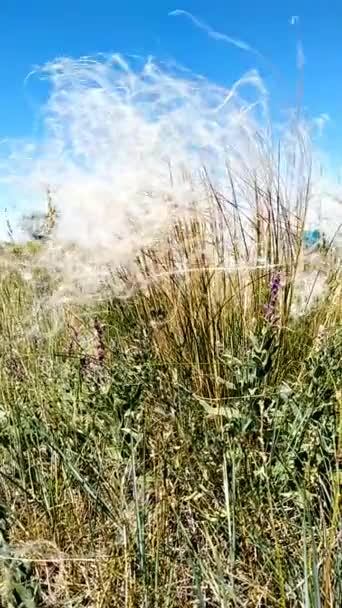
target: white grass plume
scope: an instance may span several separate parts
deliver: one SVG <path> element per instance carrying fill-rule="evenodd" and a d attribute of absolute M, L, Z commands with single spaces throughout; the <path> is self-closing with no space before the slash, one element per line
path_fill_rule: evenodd
<path fill-rule="evenodd" d="M 176 217 L 192 212 L 194 205 L 199 212 L 208 212 L 208 180 L 224 201 L 232 201 L 248 215 L 253 212 L 255 194 L 251 185 L 257 182 L 259 188 L 266 191 L 281 186 L 284 203 L 296 213 L 299 193 L 303 192 L 313 168 L 310 139 L 310 125 L 291 121 L 274 132 L 271 127 L 267 92 L 257 72 L 253 70 L 228 89 L 182 69 L 158 64 L 151 59 L 130 58 L 129 62 L 119 55 L 79 58 L 62 58 L 47 64 L 34 74 L 49 80 L 51 93 L 43 113 L 42 136 L 39 142 L 30 142 L 11 155 L 10 171 L 2 177 L 26 195 L 28 201 L 41 199 L 48 184 L 60 216 L 57 230 L 40 263 L 45 263 L 52 270 L 58 270 L 64 278 L 61 293 L 84 298 L 96 294 L 109 273 L 120 265 L 130 265 L 139 249 L 149 246 L 169 228 Z M 244 88 L 250 89 L 247 102 L 242 95 Z M 281 165 L 278 144 L 281 139 Z"/>

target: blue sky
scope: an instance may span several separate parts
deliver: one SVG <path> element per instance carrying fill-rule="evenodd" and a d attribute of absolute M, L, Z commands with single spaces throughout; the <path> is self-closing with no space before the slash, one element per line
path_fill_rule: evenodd
<path fill-rule="evenodd" d="M 258 68 L 271 94 L 272 106 L 277 118 L 291 106 L 295 106 L 298 87 L 298 72 L 296 68 L 297 41 L 300 36 L 306 61 L 303 76 L 303 105 L 313 117 L 326 112 L 331 118 L 321 142 L 321 147 L 330 155 L 333 167 L 341 167 L 342 120 L 340 116 L 342 93 L 342 0 L 241 0 L 124 0 L 0 0 L 0 142 L 9 138 L 33 138 L 37 136 L 37 120 L 42 102 L 46 101 L 47 89 L 36 78 L 25 84 L 25 78 L 34 66 L 40 65 L 59 56 L 79 57 L 85 55 L 116 52 L 127 54 L 152 55 L 160 60 L 173 60 L 221 84 L 229 86 L 251 68 Z M 276 79 L 269 66 L 254 55 L 209 37 L 184 16 L 172 17 L 168 14 L 177 9 L 191 13 L 217 31 L 244 41 L 256 49 L 276 67 L 278 75 Z M 14 215 L 20 212 L 21 205 L 1 187 L 0 210 L 9 207 Z M 291 16 L 299 16 L 297 27 L 290 26 Z M 0 219 L 0 232 L 3 232 L 3 218 Z"/>
<path fill-rule="evenodd" d="M 35 120 L 46 90 L 35 80 L 24 86 L 24 79 L 33 67 L 59 56 L 78 56 L 100 52 L 136 53 L 144 56 L 151 54 L 161 60 L 173 59 L 193 70 L 228 86 L 250 68 L 257 67 L 269 86 L 274 106 L 280 112 L 295 103 L 298 75 L 296 68 L 296 43 L 300 35 L 306 57 L 303 104 L 313 116 L 326 112 L 331 116 L 322 144 L 332 152 L 337 165 L 342 137 L 342 121 L 339 116 L 342 93 L 342 2 L 335 0 L 328 2 L 303 0 L 279 2 L 272 0 L 246 0 L 242 2 L 223 0 L 110 0 L 0 0 L 0 140 L 9 137 L 32 137 L 35 132 Z M 280 76 L 276 81 L 268 66 L 252 54 L 210 38 L 183 16 L 172 17 L 168 14 L 175 9 L 184 9 L 209 24 L 213 29 L 245 41 L 269 59 L 278 70 Z M 291 27 L 290 21 L 292 15 L 300 16 L 299 27 Z"/>

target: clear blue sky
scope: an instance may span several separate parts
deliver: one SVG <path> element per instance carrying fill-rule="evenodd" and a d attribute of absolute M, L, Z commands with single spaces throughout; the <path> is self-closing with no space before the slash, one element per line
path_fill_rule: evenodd
<path fill-rule="evenodd" d="M 125 0 L 0 0 L 0 138 L 31 135 L 42 91 L 35 90 L 34 85 L 24 86 L 24 78 L 35 64 L 41 64 L 60 55 L 77 56 L 99 52 L 112 52 L 151 54 L 161 59 L 172 58 L 192 69 L 228 85 L 252 67 L 258 67 L 270 85 L 274 101 L 285 106 L 295 100 L 296 72 L 296 29 L 288 24 L 292 15 L 300 16 L 300 32 L 306 58 L 304 78 L 304 103 L 312 114 L 328 112 L 333 121 L 328 129 L 333 148 L 338 151 L 342 135 L 342 120 L 340 116 L 342 93 L 342 0 L 241 0 Z M 281 73 L 282 81 L 275 83 L 266 67 L 252 55 L 209 38 L 184 17 L 171 17 L 167 14 L 174 9 L 183 9 L 192 13 L 215 29 L 248 42 L 271 60 Z"/>

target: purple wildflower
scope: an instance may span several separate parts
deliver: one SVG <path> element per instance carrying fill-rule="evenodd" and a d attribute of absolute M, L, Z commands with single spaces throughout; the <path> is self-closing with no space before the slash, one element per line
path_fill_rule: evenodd
<path fill-rule="evenodd" d="M 270 285 L 270 295 L 268 303 L 264 306 L 265 318 L 269 323 L 274 323 L 277 321 L 277 317 L 275 313 L 278 300 L 279 296 L 279 293 L 281 285 L 281 276 L 279 272 L 272 277 Z"/>
<path fill-rule="evenodd" d="M 271 293 L 273 298 L 277 298 L 281 283 L 281 280 L 280 273 L 277 273 L 273 278 L 272 276 L 271 287 Z"/>

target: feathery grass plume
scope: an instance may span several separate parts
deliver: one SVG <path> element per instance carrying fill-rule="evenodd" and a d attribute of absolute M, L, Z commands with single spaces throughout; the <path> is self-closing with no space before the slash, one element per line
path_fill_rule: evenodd
<path fill-rule="evenodd" d="M 12 172 L 2 173 L 7 182 L 22 188 L 30 202 L 48 187 L 59 217 L 52 239 L 42 253 L 39 263 L 60 274 L 62 279 L 56 300 L 92 298 L 120 265 L 132 266 L 139 251 L 161 240 L 179 219 L 199 215 L 199 221 L 211 222 L 213 200 L 221 209 L 220 229 L 225 243 L 239 241 L 239 264 L 256 266 L 258 258 L 266 259 L 286 232 L 294 235 L 285 237 L 292 256 L 296 236 L 300 233 L 311 198 L 315 168 L 311 155 L 310 134 L 315 125 L 291 119 L 275 131 L 271 126 L 267 92 L 257 71 L 251 70 L 229 89 L 180 68 L 137 59 L 127 60 L 118 55 L 76 59 L 61 58 L 36 71 L 35 75 L 48 79 L 52 91 L 45 107 L 42 141 L 37 144 L 31 142 L 12 154 Z M 244 89 L 249 89 L 248 102 L 243 97 Z M 277 261 L 277 252 L 273 250 L 271 256 Z M 271 234 L 270 219 L 275 227 Z M 264 251 L 267 240 L 269 251 Z"/>

